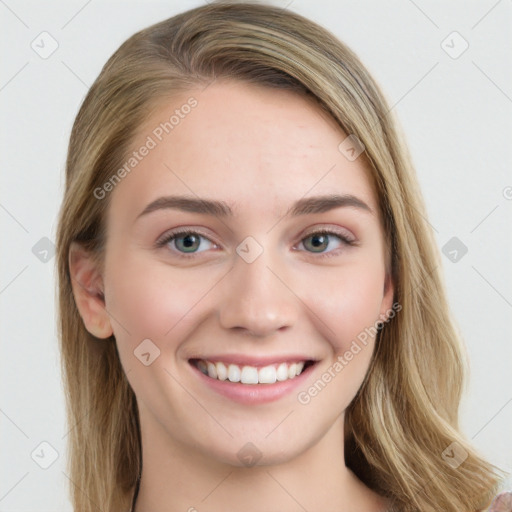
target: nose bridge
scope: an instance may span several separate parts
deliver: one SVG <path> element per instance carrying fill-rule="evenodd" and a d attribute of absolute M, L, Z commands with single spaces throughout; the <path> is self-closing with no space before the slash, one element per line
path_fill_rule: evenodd
<path fill-rule="evenodd" d="M 237 248 L 237 255 L 230 273 L 223 289 L 223 296 L 220 302 L 220 321 L 224 328 L 239 328 L 247 330 L 256 335 L 266 335 L 285 326 L 290 326 L 295 320 L 297 312 L 296 298 L 289 288 L 284 284 L 285 280 L 278 269 L 283 267 L 278 264 L 278 257 L 275 252 L 263 247 L 249 236 Z"/>

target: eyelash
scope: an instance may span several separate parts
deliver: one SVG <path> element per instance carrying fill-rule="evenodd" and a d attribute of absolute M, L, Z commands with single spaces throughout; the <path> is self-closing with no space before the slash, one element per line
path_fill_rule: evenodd
<path fill-rule="evenodd" d="M 198 235 L 214 243 L 214 242 L 200 232 L 188 229 L 177 229 L 169 233 L 155 243 L 157 248 L 162 248 L 174 239 L 187 235 Z M 300 242 L 315 235 L 322 234 L 333 235 L 339 238 L 346 246 L 353 246 L 357 245 L 357 241 L 348 239 L 342 232 L 329 228 L 326 228 L 311 232 L 301 239 Z M 311 254 L 324 258 L 337 255 L 339 248 L 325 253 L 318 253 L 308 252 Z M 185 259 L 195 258 L 198 253 L 185 254 L 178 251 L 178 257 Z"/>

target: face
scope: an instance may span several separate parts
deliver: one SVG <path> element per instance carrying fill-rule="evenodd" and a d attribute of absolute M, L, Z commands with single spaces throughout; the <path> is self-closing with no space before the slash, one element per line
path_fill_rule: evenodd
<path fill-rule="evenodd" d="M 206 88 L 186 91 L 161 104 L 139 130 L 133 148 L 141 159 L 110 192 L 105 266 L 101 281 L 108 316 L 95 323 L 113 331 L 124 370 L 137 397 L 143 430 L 165 439 L 171 449 L 238 466 L 243 465 L 245 456 L 257 456 L 261 465 L 292 460 L 332 433 L 343 436 L 343 413 L 364 380 L 374 347 L 373 328 L 391 309 L 393 287 L 386 277 L 384 240 L 375 192 L 362 156 L 351 162 L 337 147 L 348 136 L 315 104 L 293 93 L 229 81 L 218 81 Z M 161 127 L 174 114 L 172 129 Z"/>

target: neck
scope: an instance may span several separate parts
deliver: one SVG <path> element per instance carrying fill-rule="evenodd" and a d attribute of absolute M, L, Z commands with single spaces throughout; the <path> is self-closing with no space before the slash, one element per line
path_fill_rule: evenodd
<path fill-rule="evenodd" d="M 369 489 L 344 465 L 343 414 L 338 423 L 318 442 L 294 458 L 274 465 L 246 467 L 241 467 L 223 463 L 211 457 L 175 442 L 170 442 L 168 434 L 156 425 L 146 425 L 143 438 L 143 468 L 139 488 L 135 491 L 132 512 L 145 512 L 153 510 L 164 512 L 200 512 L 206 509 L 211 512 L 219 512 L 231 509 L 242 509 L 247 512 L 266 510 L 278 510 L 282 512 L 296 512 L 306 510 L 334 510 L 345 512 L 362 509 L 368 512 L 384 512 L 387 504 L 384 499 Z"/>

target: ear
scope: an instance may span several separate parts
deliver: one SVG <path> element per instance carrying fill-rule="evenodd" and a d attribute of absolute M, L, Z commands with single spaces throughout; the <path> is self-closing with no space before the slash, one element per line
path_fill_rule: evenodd
<path fill-rule="evenodd" d="M 103 279 L 100 273 L 92 254 L 86 250 L 77 242 L 72 242 L 70 248 L 68 261 L 74 298 L 83 321 L 86 328 L 91 334 L 98 338 L 107 338 L 113 334 L 113 332 L 108 314 L 105 307 Z"/>

